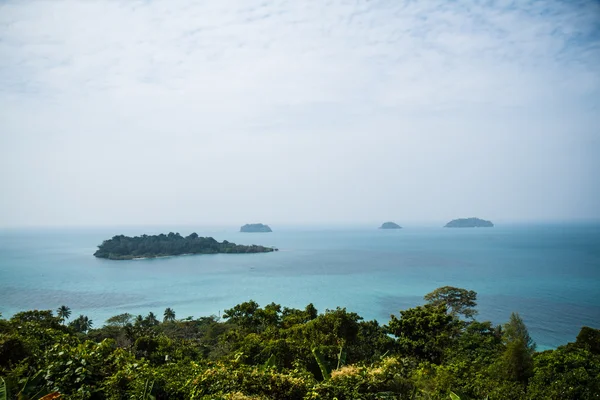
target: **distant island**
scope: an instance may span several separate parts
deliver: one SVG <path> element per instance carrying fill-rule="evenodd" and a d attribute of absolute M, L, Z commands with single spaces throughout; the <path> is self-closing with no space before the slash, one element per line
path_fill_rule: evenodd
<path fill-rule="evenodd" d="M 200 237 L 195 232 L 184 238 L 178 233 L 171 232 L 167 235 L 163 234 L 157 235 L 146 235 L 131 237 L 119 235 L 103 242 L 94 254 L 95 257 L 116 260 L 127 260 L 191 254 L 242 253 L 261 253 L 278 251 L 274 248 L 255 245 L 239 245 L 227 241 L 219 242 L 211 237 Z"/>
<path fill-rule="evenodd" d="M 444 227 L 451 228 L 460 228 L 481 227 L 492 227 L 495 225 L 490 221 L 477 218 L 458 218 L 460 219 L 455 219 L 447 223 Z"/>
<path fill-rule="evenodd" d="M 393 222 L 384 222 L 379 229 L 401 229 L 403 228 L 399 225 Z"/>
<path fill-rule="evenodd" d="M 261 223 L 257 223 L 253 224 L 247 224 L 243 226 L 240 228 L 240 232 L 252 233 L 253 232 L 272 232 L 271 228 L 267 225 L 265 225 Z"/>

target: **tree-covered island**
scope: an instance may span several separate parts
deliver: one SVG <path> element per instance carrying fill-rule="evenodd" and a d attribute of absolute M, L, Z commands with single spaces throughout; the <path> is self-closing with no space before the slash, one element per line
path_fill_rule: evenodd
<path fill-rule="evenodd" d="M 463 218 L 455 219 L 449 222 L 444 226 L 447 228 L 459 228 L 480 227 L 492 227 L 495 225 L 490 221 L 472 217 L 470 218 Z"/>
<path fill-rule="evenodd" d="M 381 225 L 379 229 L 401 229 L 402 227 L 394 222 L 388 221 L 390 222 L 385 222 Z"/>
<path fill-rule="evenodd" d="M 267 225 L 260 223 L 254 223 L 252 224 L 246 224 L 244 225 L 240 228 L 240 232 L 250 233 L 257 232 L 263 233 L 268 232 L 272 232 L 272 229 Z"/>
<path fill-rule="evenodd" d="M 278 249 L 257 245 L 240 245 L 226 241 L 220 242 L 211 237 L 201 237 L 194 232 L 185 238 L 178 233 L 171 232 L 167 235 L 163 234 L 155 235 L 146 235 L 131 237 L 120 235 L 115 236 L 111 239 L 105 240 L 94 254 L 95 257 L 116 260 L 128 260 L 140 258 L 153 258 L 158 257 L 191 254 L 244 253 L 260 253 L 276 251 Z"/>

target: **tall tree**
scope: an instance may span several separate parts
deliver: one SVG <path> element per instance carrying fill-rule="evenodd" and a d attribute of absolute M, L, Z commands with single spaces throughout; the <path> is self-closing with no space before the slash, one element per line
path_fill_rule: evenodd
<path fill-rule="evenodd" d="M 442 356 L 445 348 L 447 348 L 458 333 L 459 320 L 454 316 L 447 313 L 447 308 L 443 305 L 426 304 L 414 308 L 400 311 L 400 319 L 391 314 L 391 319 L 385 328 L 387 332 L 397 337 L 397 342 L 400 349 L 406 354 L 412 355 L 420 359 L 429 361 L 439 364 L 442 360 Z"/>
<path fill-rule="evenodd" d="M 144 317 L 141 315 L 137 315 L 135 318 L 135 325 L 137 326 L 142 325 L 144 321 Z"/>
<path fill-rule="evenodd" d="M 175 321 L 175 319 L 176 315 L 174 310 L 170 308 L 166 308 L 164 312 L 164 315 L 163 322 L 170 322 Z"/>
<path fill-rule="evenodd" d="M 577 346 L 585 348 L 595 355 L 600 355 L 600 330 L 585 326 L 581 328 L 581 329 L 576 339 Z"/>
<path fill-rule="evenodd" d="M 444 305 L 447 307 L 449 314 L 456 316 L 461 315 L 467 318 L 473 318 L 478 312 L 474 308 L 476 305 L 477 294 L 475 291 L 449 286 L 443 286 L 424 296 L 424 299 L 429 303 L 435 305 Z"/>
<path fill-rule="evenodd" d="M 533 375 L 533 356 L 536 346 L 529 334 L 525 324 L 518 313 L 512 313 L 510 317 L 509 322 L 504 325 L 504 335 L 503 337 L 506 347 L 502 357 L 503 367 L 507 379 L 523 383 L 527 383 L 528 379 Z"/>
<path fill-rule="evenodd" d="M 261 309 L 258 303 L 250 299 L 249 301 L 241 303 L 230 309 L 225 309 L 223 315 L 228 321 L 248 330 L 254 331 L 258 330 L 261 321 L 260 320 L 259 311 Z"/>
<path fill-rule="evenodd" d="M 116 326 L 125 327 L 126 325 L 131 323 L 133 317 L 131 314 L 127 313 L 123 313 L 123 314 L 116 315 L 111 317 L 106 320 L 106 325 L 111 326 Z"/>
<path fill-rule="evenodd" d="M 159 325 L 160 321 L 156 318 L 156 316 L 153 312 L 149 312 L 145 319 L 144 318 L 144 323 L 148 326 L 154 326 Z"/>
<path fill-rule="evenodd" d="M 61 323 L 62 323 L 70 317 L 71 313 L 71 312 L 70 308 L 64 305 L 61 305 L 57 310 L 57 315 L 60 319 Z"/>

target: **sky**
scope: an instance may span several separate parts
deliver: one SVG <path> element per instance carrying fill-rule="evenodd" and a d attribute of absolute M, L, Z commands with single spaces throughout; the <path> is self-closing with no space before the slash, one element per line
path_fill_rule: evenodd
<path fill-rule="evenodd" d="M 4 1 L 0 1 L 0 227 L 186 224 L 336 224 L 392 221 L 402 224 L 475 216 L 495 221 L 600 220 L 600 1 L 434 1 L 392 0 L 314 1 L 76 0 Z"/>

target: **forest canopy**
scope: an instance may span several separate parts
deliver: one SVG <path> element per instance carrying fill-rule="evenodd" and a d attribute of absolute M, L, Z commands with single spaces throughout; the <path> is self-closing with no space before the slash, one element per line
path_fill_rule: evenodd
<path fill-rule="evenodd" d="M 225 310 L 222 316 L 180 317 L 173 308 L 166 308 L 162 316 L 150 312 L 146 315 L 119 314 L 108 319 L 106 325 L 97 327 L 86 315 L 71 318 L 71 309 L 66 306 L 59 307 L 56 314 L 49 310 L 19 312 L 7 320 L 0 319 L 0 394 L 4 385 L 8 390 L 8 399 L 38 399 L 49 393 L 71 399 L 149 399 L 252 400 L 381 399 L 440 400 L 455 399 L 523 400 L 546 399 L 575 400 L 597 399 L 600 392 L 600 330 L 589 327 L 583 327 L 575 342 L 538 353 L 523 320 L 517 313 L 513 313 L 505 324 L 495 325 L 488 321 L 475 321 L 476 293 L 465 289 L 443 287 L 427 295 L 423 305 L 401 311 L 383 325 L 340 307 L 319 312 L 312 303 L 298 310 L 273 303 L 262 306 L 250 300 Z"/>
<path fill-rule="evenodd" d="M 197 234 L 193 233 L 186 237 L 181 236 L 180 234 L 171 232 L 167 235 L 163 234 L 155 235 L 146 235 L 131 237 L 120 235 L 114 236 L 112 239 L 106 240 L 100 245 L 94 255 L 99 258 L 104 258 L 114 260 L 129 260 L 139 258 L 150 258 L 188 254 L 244 253 L 260 253 L 276 251 L 275 248 L 256 245 L 240 245 L 226 241 L 220 242 L 211 237 L 201 237 Z"/>

